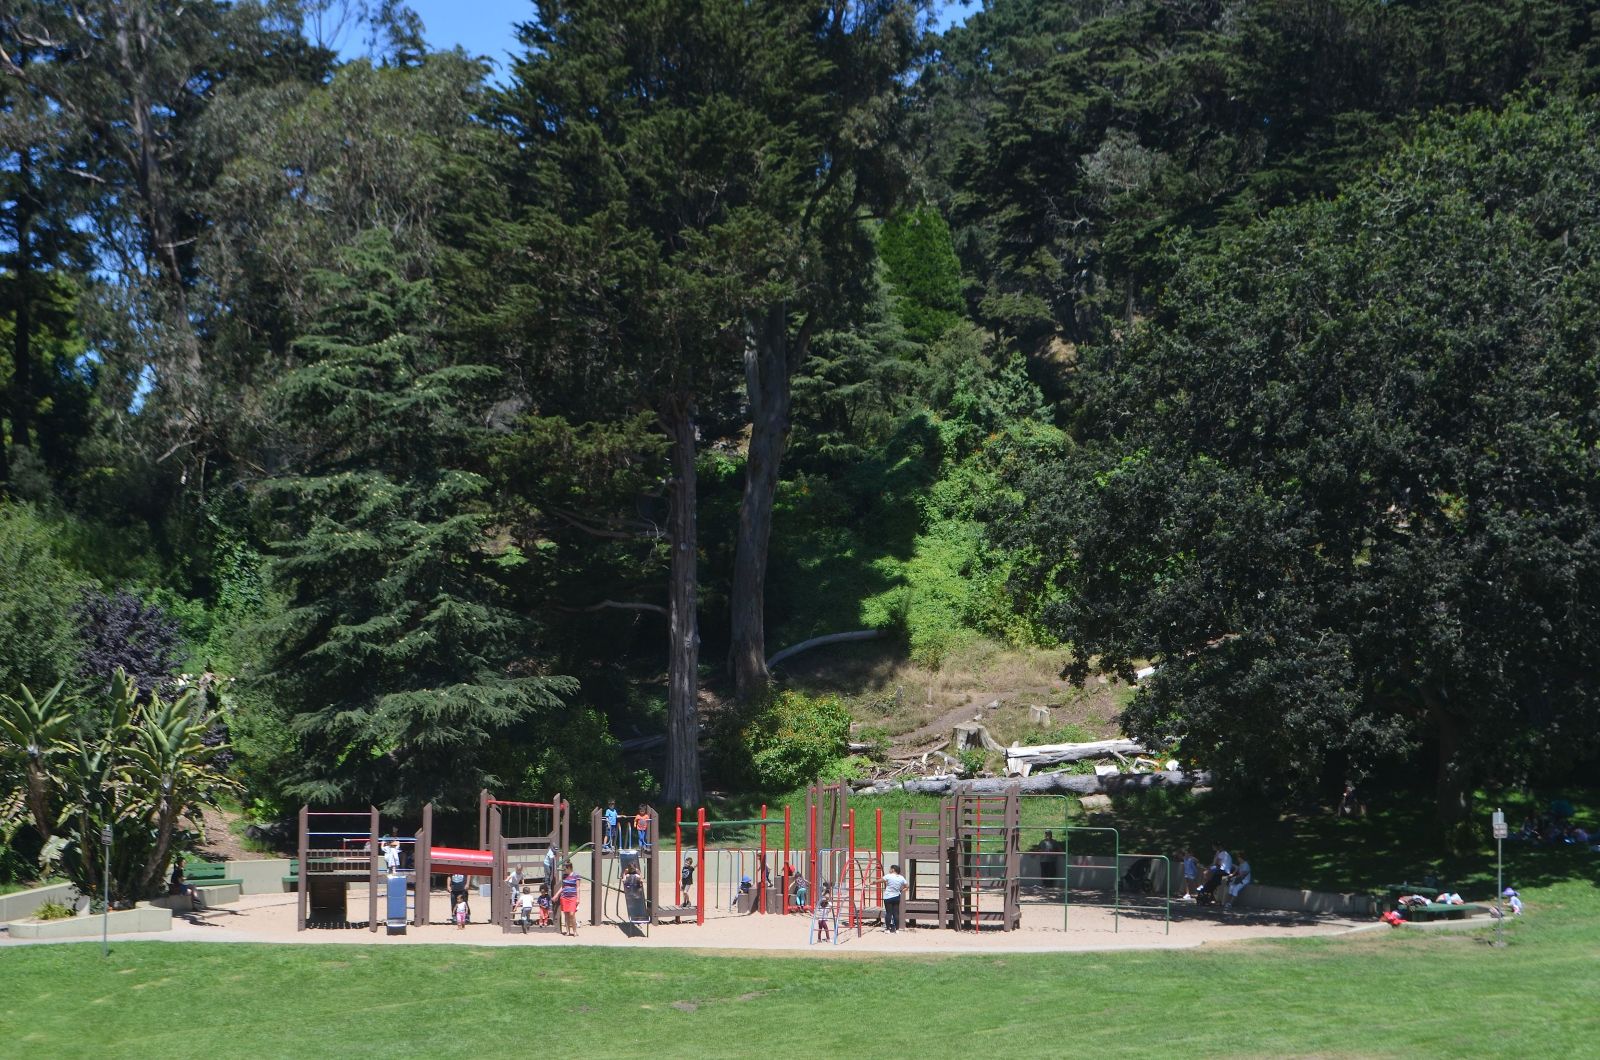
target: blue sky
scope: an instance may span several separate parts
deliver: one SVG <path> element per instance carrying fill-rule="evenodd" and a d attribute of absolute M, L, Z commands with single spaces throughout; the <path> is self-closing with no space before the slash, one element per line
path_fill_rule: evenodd
<path fill-rule="evenodd" d="M 533 0 L 409 0 L 409 5 L 423 20 L 429 42 L 436 47 L 446 48 L 459 44 L 470 54 L 487 56 L 503 67 L 508 54 L 516 49 L 513 26 L 517 22 L 529 19 L 534 9 Z M 980 0 L 935 0 L 935 17 L 940 28 L 963 20 L 981 5 Z"/>

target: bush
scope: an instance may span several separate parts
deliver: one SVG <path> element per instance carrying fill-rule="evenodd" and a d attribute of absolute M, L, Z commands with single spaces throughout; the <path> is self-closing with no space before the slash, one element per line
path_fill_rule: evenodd
<path fill-rule="evenodd" d="M 29 506 L 0 503 L 0 604 L 0 695 L 15 695 L 21 685 L 43 690 L 74 674 L 78 665 L 79 646 L 72 611 L 81 598 L 84 579 L 59 559 L 53 544 L 56 530 Z"/>
<path fill-rule="evenodd" d="M 35 919 L 42 921 L 51 921 L 72 918 L 77 914 L 72 906 L 53 900 L 46 902 L 35 910 L 33 915 Z"/>
<path fill-rule="evenodd" d="M 793 690 L 786 690 L 773 694 L 743 728 L 740 735 L 757 783 L 767 790 L 791 790 L 805 784 L 826 771 L 846 755 L 851 718 L 847 709 L 836 695 L 813 697 Z"/>

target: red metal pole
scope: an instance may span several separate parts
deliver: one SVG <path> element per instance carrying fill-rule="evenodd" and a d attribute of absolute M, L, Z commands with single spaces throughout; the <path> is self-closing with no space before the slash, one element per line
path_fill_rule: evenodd
<path fill-rule="evenodd" d="M 808 798 L 809 828 L 809 849 L 810 871 L 809 886 L 813 895 L 820 894 L 820 881 L 818 873 L 817 810 L 815 802 Z"/>
<path fill-rule="evenodd" d="M 851 807 L 848 812 L 847 864 L 850 918 L 855 924 L 859 936 L 860 930 L 860 920 L 857 906 L 855 888 L 855 860 L 856 838 L 855 809 Z"/>
<path fill-rule="evenodd" d="M 675 835 L 675 862 L 677 875 L 674 886 L 677 897 L 675 904 L 680 907 L 684 904 L 684 896 L 681 883 L 683 851 L 682 846 L 682 807 L 678 805 L 675 809 L 674 831 Z"/>
<path fill-rule="evenodd" d="M 760 855 L 757 866 L 757 873 L 760 878 L 757 889 L 757 900 L 760 913 L 765 916 L 767 899 L 766 890 L 766 882 L 769 871 L 767 863 L 767 826 L 766 821 L 768 809 L 767 804 L 762 804 L 760 814 L 762 822 L 760 826 Z"/>
<path fill-rule="evenodd" d="M 705 917 L 705 882 L 707 870 L 705 863 L 706 817 L 704 808 L 697 809 L 697 854 L 698 858 L 696 882 L 697 894 L 697 924 L 703 926 Z"/>

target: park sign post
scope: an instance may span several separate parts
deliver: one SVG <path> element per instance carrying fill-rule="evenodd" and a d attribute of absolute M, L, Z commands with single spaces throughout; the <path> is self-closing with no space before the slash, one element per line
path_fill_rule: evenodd
<path fill-rule="evenodd" d="M 1503 934 L 1504 915 L 1503 900 L 1503 841 L 1508 835 L 1504 812 L 1497 808 L 1492 819 L 1493 835 L 1496 841 L 1497 853 L 1497 871 L 1496 908 L 1500 915 L 1496 918 L 1497 934 L 1495 946 L 1504 947 Z"/>
<path fill-rule="evenodd" d="M 103 957 L 109 957 L 108 933 L 110 905 L 109 896 L 110 857 L 113 840 L 113 831 L 110 824 L 105 824 L 101 831 L 101 841 L 103 849 L 104 888 L 103 905 L 103 926 L 102 937 Z"/>

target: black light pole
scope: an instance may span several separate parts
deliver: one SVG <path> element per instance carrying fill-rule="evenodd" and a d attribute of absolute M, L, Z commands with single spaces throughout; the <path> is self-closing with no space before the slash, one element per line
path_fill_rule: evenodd
<path fill-rule="evenodd" d="M 113 831 L 111 825 L 105 824 L 101 831 L 101 839 L 103 850 L 104 888 L 103 909 L 103 957 L 109 957 L 108 931 L 109 925 L 110 897 L 110 861 L 113 838 Z"/>

